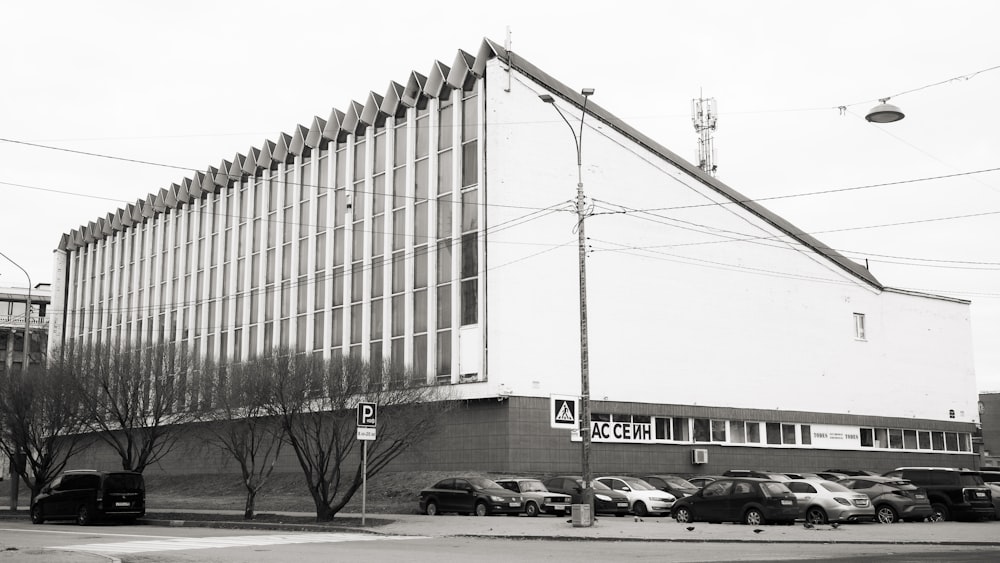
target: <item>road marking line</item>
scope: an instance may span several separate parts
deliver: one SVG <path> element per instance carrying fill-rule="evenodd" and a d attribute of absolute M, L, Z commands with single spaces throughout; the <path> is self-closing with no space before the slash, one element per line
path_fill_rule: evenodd
<path fill-rule="evenodd" d="M 67 531 L 50 530 L 44 529 L 30 529 L 22 528 L 14 529 L 0 528 L 0 531 L 16 532 L 20 533 L 27 532 L 44 534 L 93 535 L 113 537 L 157 538 L 164 538 L 168 539 L 181 538 L 181 536 L 167 536 L 139 534 L 121 534 L 96 532 L 91 528 L 85 528 L 81 527 L 78 531 L 71 532 Z"/>
<path fill-rule="evenodd" d="M 352 533 L 311 533 L 307 534 L 289 534 L 246 536 L 231 536 L 196 538 L 171 538 L 163 540 L 149 540 L 109 543 L 95 543 L 53 547 L 49 549 L 56 549 L 94 553 L 135 553 L 165 551 L 258 546 L 315 543 L 327 543 L 359 541 L 426 539 L 426 536 L 386 536 Z"/>

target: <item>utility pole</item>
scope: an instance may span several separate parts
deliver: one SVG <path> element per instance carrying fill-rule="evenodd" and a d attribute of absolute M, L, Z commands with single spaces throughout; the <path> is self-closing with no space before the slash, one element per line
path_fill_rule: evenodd
<path fill-rule="evenodd" d="M 580 91 L 584 99 L 578 132 L 555 103 L 553 96 L 546 94 L 540 95 L 541 101 L 551 104 L 570 129 L 573 136 L 576 150 L 578 178 L 576 204 L 578 244 L 579 302 L 580 323 L 581 389 L 579 430 L 582 444 L 581 458 L 582 456 L 583 503 L 590 506 L 590 518 L 586 525 L 592 525 L 594 512 L 593 476 L 590 465 L 591 449 L 589 358 L 586 273 L 585 197 L 582 179 L 582 135 L 587 103 L 590 96 L 594 94 L 594 88 L 584 88 Z"/>

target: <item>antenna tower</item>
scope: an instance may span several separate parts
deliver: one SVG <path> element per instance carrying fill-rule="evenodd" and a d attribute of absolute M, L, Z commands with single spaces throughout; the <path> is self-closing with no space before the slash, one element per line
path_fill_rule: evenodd
<path fill-rule="evenodd" d="M 716 100 L 712 98 L 707 99 L 700 97 L 692 100 L 692 119 L 695 130 L 699 134 L 698 147 L 698 166 L 705 172 L 714 177 L 717 169 L 716 158 L 713 137 L 713 133 L 716 128 L 717 116 Z"/>

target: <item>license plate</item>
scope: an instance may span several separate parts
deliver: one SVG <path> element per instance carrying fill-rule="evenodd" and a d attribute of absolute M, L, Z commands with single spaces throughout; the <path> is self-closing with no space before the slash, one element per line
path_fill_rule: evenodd
<path fill-rule="evenodd" d="M 521 506 L 521 503 L 519 502 L 511 502 L 510 505 L 512 507 L 517 507 Z"/>
<path fill-rule="evenodd" d="M 926 496 L 922 494 L 919 494 L 915 495 L 916 500 L 917 499 L 922 500 L 926 498 Z"/>
<path fill-rule="evenodd" d="M 986 493 L 982 491 L 977 491 L 976 493 L 976 497 L 979 498 L 986 498 Z"/>
<path fill-rule="evenodd" d="M 131 503 L 127 502 L 116 502 L 115 505 L 117 507 L 129 507 Z"/>
<path fill-rule="evenodd" d="M 781 500 L 781 504 L 789 506 L 793 504 L 793 502 L 792 500 L 784 499 L 786 500 Z"/>
<path fill-rule="evenodd" d="M 628 507 L 628 503 L 626 502 L 620 502 L 616 504 L 619 507 Z"/>
<path fill-rule="evenodd" d="M 560 511 L 564 511 L 568 509 L 568 505 L 558 504 L 553 504 L 548 506 L 554 510 Z"/>

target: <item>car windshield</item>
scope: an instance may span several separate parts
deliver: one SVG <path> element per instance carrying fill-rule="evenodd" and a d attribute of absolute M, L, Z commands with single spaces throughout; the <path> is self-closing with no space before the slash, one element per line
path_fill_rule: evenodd
<path fill-rule="evenodd" d="M 144 489 L 144 484 L 142 476 L 124 473 L 115 474 L 113 473 L 106 476 L 106 488 L 113 490 L 140 490 Z"/>
<path fill-rule="evenodd" d="M 467 479 L 470 484 L 476 489 L 501 489 L 502 487 L 492 480 L 485 478 L 477 478 L 473 477 Z"/>
<path fill-rule="evenodd" d="M 829 482 L 823 482 L 819 484 L 827 490 L 831 492 L 852 492 L 851 490 L 837 483 Z"/>
<path fill-rule="evenodd" d="M 776 497 L 792 494 L 789 488 L 783 484 L 775 482 L 765 482 L 760 484 L 761 486 L 767 496 Z"/>
<path fill-rule="evenodd" d="M 521 492 L 548 492 L 544 485 L 540 481 L 534 480 L 528 480 L 526 481 L 520 481 L 519 483 Z"/>
<path fill-rule="evenodd" d="M 644 481 L 637 479 L 622 479 L 634 490 L 644 490 L 648 491 L 653 490 L 658 490 Z"/>
<path fill-rule="evenodd" d="M 604 484 L 596 480 L 592 482 L 592 484 L 594 489 L 597 490 L 607 491 L 611 490 L 609 487 Z"/>

